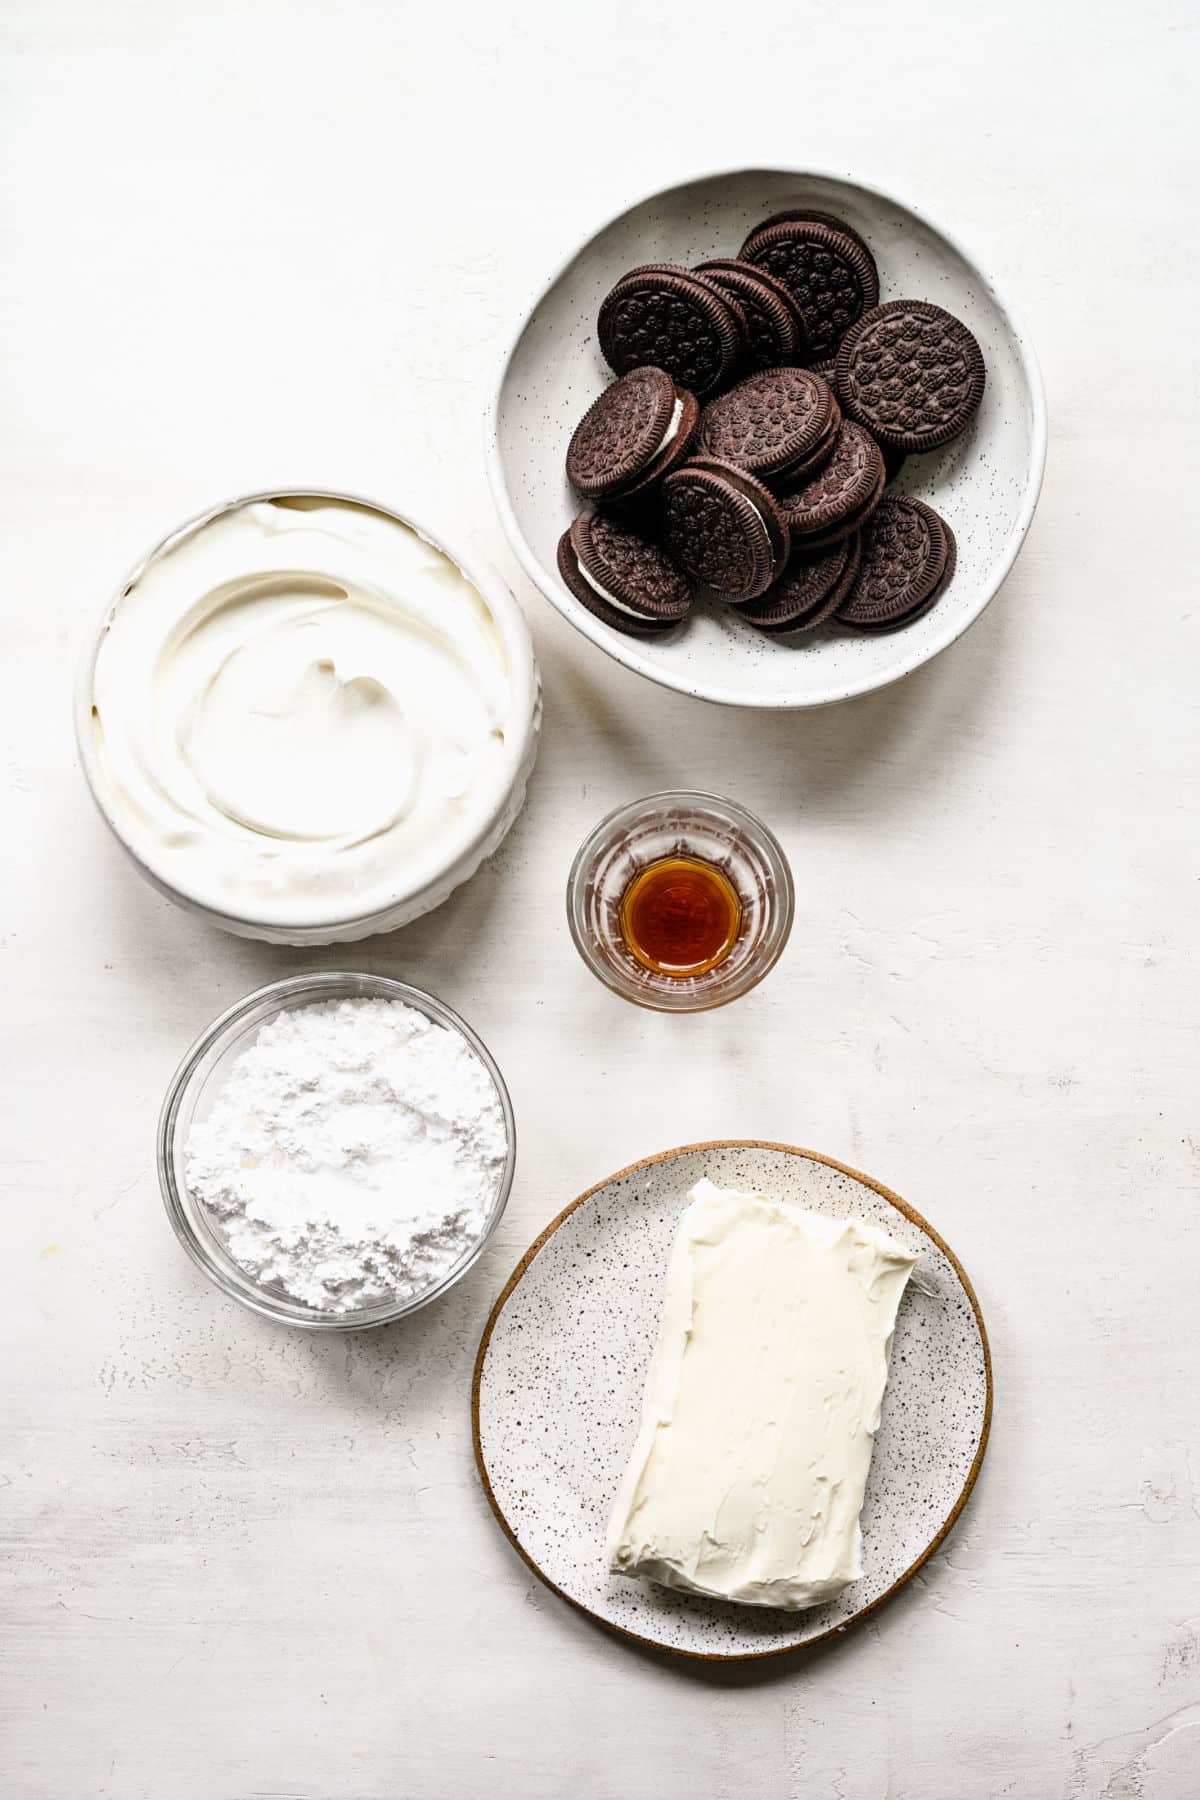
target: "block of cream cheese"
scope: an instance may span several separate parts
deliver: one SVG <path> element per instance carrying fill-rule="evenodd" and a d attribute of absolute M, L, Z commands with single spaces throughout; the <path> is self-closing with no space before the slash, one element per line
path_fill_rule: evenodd
<path fill-rule="evenodd" d="M 647 1379 L 640 1432 L 616 1499 L 607 1538 L 612 1571 L 742 1603 L 799 1609 L 829 1600 L 862 1574 L 860 1518 L 898 1307 L 916 1257 L 883 1231 L 856 1218 L 836 1220 L 761 1195 L 722 1190 L 705 1179 L 691 1191 L 670 1256 L 659 1335 Z"/>

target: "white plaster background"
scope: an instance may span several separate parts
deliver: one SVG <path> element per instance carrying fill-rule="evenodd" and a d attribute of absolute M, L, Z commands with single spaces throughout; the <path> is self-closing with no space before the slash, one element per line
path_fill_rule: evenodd
<path fill-rule="evenodd" d="M 6 0 L 0 13 L 0 717 L 3 884 L 0 905 L 0 1347 L 0 1786 L 15 1800 L 799 1800 L 1184 1799 L 1200 1787 L 1200 1499 L 1197 1167 L 1198 638 L 1193 486 L 1197 465 L 1196 10 L 1179 0 L 1005 5 L 530 6 Z M 847 165 L 911 195 L 995 267 L 1043 356 L 1053 428 L 1046 491 L 1026 549 L 1003 594 L 965 641 L 897 689 L 814 717 L 718 712 L 653 689 L 589 650 L 519 578 L 491 512 L 481 457 L 481 408 L 501 342 L 530 292 L 584 228 L 666 180 L 756 161 Z M 996 1426 L 979 1490 L 949 1544 L 904 1594 L 844 1643 L 768 1673 L 705 1673 L 631 1653 L 543 1592 L 495 1529 L 472 1471 L 466 1398 L 473 1351 L 490 1301 L 529 1239 L 580 1188 L 657 1147 L 718 1134 L 789 1138 L 851 1161 L 899 1189 L 946 1234 L 977 1283 L 996 1356 Z M 311 956 L 228 940 L 178 912 L 135 877 L 89 808 L 70 739 L 69 683 L 82 634 L 124 568 L 169 525 L 224 495 L 288 480 L 361 490 L 412 508 L 500 561 L 528 607 L 548 683 L 544 752 L 527 811 L 501 855 L 445 908 L 394 938 Z M 244 1315 L 201 1281 L 167 1231 L 152 1170 L 153 1118 L 175 1060 L 213 1013 L 277 973 L 348 963 L 417 979 L 467 1013 L 511 1081 L 522 1136 L 518 1180 L 502 1232 L 467 1284 L 407 1329 L 317 1342 Z M 572 847 L 603 809 L 641 790 L 686 783 L 726 789 L 767 816 L 795 863 L 799 919 L 786 959 L 756 995 L 714 1016 L 672 1020 L 625 1008 L 590 980 L 568 944 L 560 895 Z"/>

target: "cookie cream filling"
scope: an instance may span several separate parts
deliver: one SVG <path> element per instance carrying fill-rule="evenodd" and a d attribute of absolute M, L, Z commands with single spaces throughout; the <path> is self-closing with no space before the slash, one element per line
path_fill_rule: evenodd
<path fill-rule="evenodd" d="M 576 555 L 576 562 L 580 576 L 595 593 L 613 607 L 627 616 L 643 622 L 652 618 L 650 614 L 638 611 L 631 607 L 602 585 L 593 577 Z"/>
<path fill-rule="evenodd" d="M 116 602 L 102 632 L 92 674 L 91 729 L 101 795 L 124 840 L 152 874 L 188 898 L 248 922 L 305 926 L 361 917 L 419 891 L 471 849 L 490 825 L 509 781 L 503 740 L 513 701 L 501 632 L 483 598 L 453 562 L 401 521 L 366 505 L 314 496 L 281 496 L 232 506 L 180 532 L 149 559 Z"/>
<path fill-rule="evenodd" d="M 677 397 L 673 406 L 671 417 L 666 430 L 655 451 L 651 461 L 656 460 L 678 436 L 683 412 L 683 401 Z"/>
<path fill-rule="evenodd" d="M 750 508 L 765 534 L 770 538 L 770 532 L 763 514 L 755 502 L 747 495 L 742 492 L 742 497 Z"/>
<path fill-rule="evenodd" d="M 761 1195 L 722 1190 L 705 1179 L 692 1190 L 671 1251 L 660 1328 L 646 1383 L 641 1428 L 613 1507 L 607 1545 L 610 1566 L 617 1574 L 646 1577 L 666 1586 L 750 1604 L 800 1609 L 827 1601 L 862 1574 L 861 1510 L 883 1395 L 897 1310 L 916 1257 L 884 1232 L 858 1219 L 833 1219 Z"/>
<path fill-rule="evenodd" d="M 771 549 L 771 555 L 775 555 L 775 543 L 764 516 L 755 501 L 743 492 L 742 497 L 751 510 L 767 538 Z M 772 586 L 777 578 L 777 574 L 774 570 L 768 585 L 768 589 Z M 762 594 L 768 590 L 763 590 L 752 598 L 762 598 Z"/>

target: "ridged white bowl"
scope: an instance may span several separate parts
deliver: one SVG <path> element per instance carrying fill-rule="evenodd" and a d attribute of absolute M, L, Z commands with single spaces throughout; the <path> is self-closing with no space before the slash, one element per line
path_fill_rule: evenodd
<path fill-rule="evenodd" d="M 542 712 L 540 675 L 525 617 L 505 582 L 491 567 L 462 557 L 434 533 L 410 517 L 373 500 L 329 490 L 278 488 L 229 500 L 173 530 L 140 560 L 107 607 L 80 666 L 75 703 L 76 733 L 84 772 L 100 813 L 137 868 L 156 889 L 188 911 L 233 934 L 281 944 L 304 945 L 351 942 L 401 927 L 435 908 L 470 877 L 498 847 L 521 811 L 537 752 Z M 431 879 L 408 892 L 398 871 L 396 898 L 386 905 L 356 916 L 332 918 L 312 925 L 244 919 L 208 906 L 168 884 L 146 865 L 123 833 L 108 794 L 105 774 L 94 753 L 91 713 L 94 668 L 105 625 L 121 592 L 135 581 L 168 543 L 227 511 L 259 501 L 282 497 L 341 501 L 364 506 L 399 521 L 448 557 L 484 598 L 496 622 L 507 657 L 513 698 L 511 722 L 504 736 L 508 779 L 494 810 L 472 842 Z"/>

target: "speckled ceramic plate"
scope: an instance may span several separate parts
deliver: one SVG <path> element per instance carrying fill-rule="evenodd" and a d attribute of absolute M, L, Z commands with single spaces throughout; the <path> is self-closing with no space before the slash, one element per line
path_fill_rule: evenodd
<path fill-rule="evenodd" d="M 1007 575 L 1030 523 L 1041 485 L 1046 443 L 1045 403 L 1035 356 L 995 285 L 950 237 L 901 200 L 843 174 L 773 170 L 720 173 L 665 190 L 626 210 L 586 240 L 551 279 L 525 318 L 505 359 L 488 426 L 489 477 L 502 524 L 525 570 L 546 597 L 588 640 L 622 663 L 660 684 L 721 703 L 767 708 L 801 708 L 829 703 L 885 685 L 924 663 L 960 636 L 984 609 Z M 959 561 L 952 584 L 933 610 L 901 632 L 867 636 L 830 626 L 792 643 L 766 638 L 718 603 L 702 601 L 682 627 L 661 640 L 634 640 L 605 626 L 567 592 L 556 570 L 555 546 L 580 505 L 565 480 L 563 458 L 574 425 L 612 377 L 597 347 L 595 322 L 601 300 L 622 273 L 641 262 L 667 261 L 689 265 L 715 255 L 735 255 L 752 225 L 772 213 L 802 202 L 841 215 L 867 238 L 879 264 L 882 299 L 913 297 L 937 302 L 964 320 L 979 338 L 988 365 L 985 399 L 970 429 L 941 452 L 910 460 L 897 484 L 942 510 L 956 534 Z"/>
<path fill-rule="evenodd" d="M 586 1193 L 563 1212 L 530 1248 L 499 1298 L 486 1327 L 477 1360 L 472 1403 L 476 1455 L 485 1490 L 503 1529 L 526 1562 L 561 1597 L 627 1637 L 685 1656 L 734 1660 L 784 1653 L 843 1630 L 876 1607 L 908 1579 L 948 1533 L 974 1484 L 988 1439 L 992 1391 L 988 1342 L 974 1291 L 948 1245 L 907 1204 L 865 1175 L 808 1151 L 757 1140 L 690 1145 L 635 1164 Z M 889 1381 L 862 1516 L 865 1576 L 829 1604 L 798 1613 L 749 1607 L 671 1592 L 652 1583 L 610 1576 L 604 1560 L 604 1533 L 614 1493 L 635 1439 L 647 1369 L 657 1330 L 668 1251 L 688 1190 L 704 1174 L 721 1185 L 761 1191 L 837 1217 L 856 1214 L 894 1234 L 920 1255 L 898 1318 Z"/>

